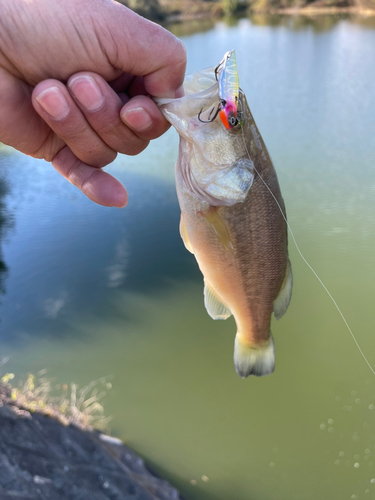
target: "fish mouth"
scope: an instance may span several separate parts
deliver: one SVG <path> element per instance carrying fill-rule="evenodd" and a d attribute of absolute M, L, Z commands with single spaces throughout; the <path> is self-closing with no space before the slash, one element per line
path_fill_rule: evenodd
<path fill-rule="evenodd" d="M 228 60 L 233 57 L 235 62 L 235 56 L 234 51 L 230 51 L 225 54 L 223 59 L 218 66 L 208 68 L 186 75 L 183 84 L 184 95 L 180 97 L 168 98 L 153 98 L 156 103 L 163 111 L 167 105 L 172 105 L 177 115 L 184 116 L 184 118 L 194 118 L 208 110 L 208 115 L 214 118 L 207 121 L 203 118 L 200 122 L 207 123 L 212 122 L 216 117 L 217 113 L 213 115 L 212 111 L 212 106 L 222 105 L 223 100 L 228 98 L 221 94 L 220 89 L 223 85 L 220 79 L 221 71 L 224 71 Z M 239 122 L 238 121 L 227 128 L 231 129 Z M 233 69 L 228 72 L 233 74 Z"/>
<path fill-rule="evenodd" d="M 209 106 L 219 102 L 219 88 L 218 83 L 215 77 L 215 66 L 201 71 L 197 71 L 191 74 L 185 76 L 183 85 L 184 95 L 177 98 L 152 98 L 158 106 L 163 106 L 172 103 L 176 105 L 176 109 L 180 108 L 184 110 L 185 114 L 190 115 L 194 113 L 197 115 L 202 108 L 205 109 Z"/>
<path fill-rule="evenodd" d="M 215 77 L 215 68 L 212 67 L 199 71 L 193 73 L 185 76 L 183 86 L 185 94 L 182 98 L 187 97 L 191 95 L 198 95 L 204 93 L 213 89 L 214 88 L 218 88 L 218 82 Z"/>

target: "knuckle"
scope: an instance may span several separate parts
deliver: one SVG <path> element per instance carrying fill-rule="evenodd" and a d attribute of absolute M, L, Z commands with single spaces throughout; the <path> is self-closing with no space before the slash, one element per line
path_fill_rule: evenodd
<path fill-rule="evenodd" d="M 101 138 L 94 134 L 88 133 L 85 124 L 79 124 L 81 125 L 74 124 L 69 131 L 64 134 L 64 139 L 77 157 L 86 164 L 100 168 L 112 162 L 116 157 L 116 152 L 114 151 L 103 142 Z"/>
<path fill-rule="evenodd" d="M 55 157 L 61 149 L 65 146 L 65 142 L 50 129 L 49 132 L 45 137 L 37 148 L 28 153 L 31 156 L 38 159 L 43 159 L 48 162 L 52 162 Z"/>
<path fill-rule="evenodd" d="M 140 140 L 132 141 L 128 142 L 122 146 L 119 150 L 120 153 L 125 154 L 129 156 L 135 156 L 145 150 L 149 143 L 149 142 L 150 141 L 138 139 Z"/>
<path fill-rule="evenodd" d="M 177 39 L 178 43 L 175 50 L 174 55 L 177 64 L 184 67 L 185 69 L 187 62 L 187 52 L 186 48 L 184 44 L 181 40 Z"/>
<path fill-rule="evenodd" d="M 94 124 L 96 125 L 93 127 L 97 133 L 101 136 L 112 134 L 115 130 L 119 128 L 123 128 L 123 125 L 118 116 L 116 114 L 116 116 L 102 120 L 102 116 L 100 122 Z"/>
<path fill-rule="evenodd" d="M 87 155 L 83 161 L 87 164 L 96 167 L 101 168 L 111 163 L 116 159 L 117 153 L 112 150 L 108 149 L 105 151 L 96 151 L 98 150 L 87 151 Z"/>
<path fill-rule="evenodd" d="M 173 38 L 172 43 L 168 44 L 168 53 L 166 58 L 169 62 L 169 66 L 174 68 L 177 66 L 179 70 L 180 68 L 184 70 L 186 66 L 187 62 L 187 53 L 186 48 L 183 42 L 179 39 L 173 35 L 171 35 Z"/>
<path fill-rule="evenodd" d="M 81 162 L 78 158 L 75 158 L 73 162 L 71 164 L 65 175 L 66 179 L 71 183 L 80 189 L 85 181 L 85 180 L 82 175 L 82 173 L 79 167 Z"/>
<path fill-rule="evenodd" d="M 86 192 L 88 189 L 90 185 L 92 185 L 96 178 L 100 172 L 100 170 L 94 170 L 92 173 L 83 180 L 82 181 L 79 187 L 79 188 L 82 192 L 86 194 Z"/>

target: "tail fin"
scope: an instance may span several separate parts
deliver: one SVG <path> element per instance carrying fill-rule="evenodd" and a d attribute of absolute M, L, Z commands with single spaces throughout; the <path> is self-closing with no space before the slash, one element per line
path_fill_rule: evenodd
<path fill-rule="evenodd" d="M 266 343 L 260 344 L 252 344 L 244 343 L 237 334 L 235 339 L 234 356 L 234 362 L 237 373 L 243 378 L 253 375 L 260 377 L 270 374 L 274 371 L 275 365 L 274 343 L 272 335 L 271 333 L 269 339 Z"/>

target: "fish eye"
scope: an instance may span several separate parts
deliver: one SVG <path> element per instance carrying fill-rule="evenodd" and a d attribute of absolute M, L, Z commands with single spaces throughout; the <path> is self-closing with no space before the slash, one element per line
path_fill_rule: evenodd
<path fill-rule="evenodd" d="M 238 120 L 233 116 L 231 117 L 230 117 L 229 121 L 230 125 L 234 127 L 235 126 L 238 124 Z"/>

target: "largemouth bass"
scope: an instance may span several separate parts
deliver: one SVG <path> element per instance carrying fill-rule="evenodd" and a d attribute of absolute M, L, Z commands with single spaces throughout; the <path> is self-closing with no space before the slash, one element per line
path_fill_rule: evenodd
<path fill-rule="evenodd" d="M 180 135 L 179 156 L 176 166 L 176 185 L 181 212 L 180 233 L 187 249 L 194 254 L 204 278 L 204 300 L 207 311 L 213 319 L 226 319 L 233 313 L 237 327 L 234 351 L 234 362 L 237 373 L 243 378 L 250 375 L 263 376 L 273 372 L 275 366 L 274 343 L 270 328 L 272 312 L 277 319 L 282 317 L 289 305 L 292 288 L 292 275 L 287 246 L 287 229 L 285 208 L 276 173 L 267 150 L 250 111 L 245 95 L 239 87 L 235 55 L 233 51 L 226 53 L 219 66 L 186 76 L 184 84 L 185 97 L 177 99 L 159 99 L 158 103 L 164 115 Z"/>

